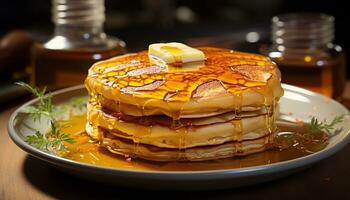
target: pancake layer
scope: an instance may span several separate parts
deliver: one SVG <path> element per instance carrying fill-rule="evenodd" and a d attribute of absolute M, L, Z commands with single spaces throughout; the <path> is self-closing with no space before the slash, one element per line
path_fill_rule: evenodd
<path fill-rule="evenodd" d="M 115 136 L 131 140 L 136 143 L 148 144 L 159 147 L 179 149 L 189 148 L 199 146 L 215 145 L 222 144 L 226 142 L 251 140 L 263 137 L 271 133 L 274 127 L 269 125 L 267 121 L 272 121 L 275 116 L 268 116 L 267 113 L 261 111 L 247 112 L 241 115 L 240 119 L 235 118 L 235 114 L 231 112 L 211 117 L 180 120 L 174 125 L 172 119 L 162 116 L 139 118 L 127 116 L 123 116 L 119 113 L 115 113 L 101 110 L 98 106 L 94 106 L 90 104 L 88 107 L 88 121 L 91 125 L 105 129 Z M 92 137 L 96 139 L 100 138 L 100 135 L 91 134 Z"/>
<path fill-rule="evenodd" d="M 135 157 L 144 159 L 148 160 L 164 162 L 173 161 L 201 161 L 217 159 L 230 157 L 241 156 L 245 156 L 254 153 L 260 152 L 266 150 L 270 147 L 273 142 L 273 134 L 268 135 L 257 139 L 238 142 L 228 142 L 223 144 L 197 147 L 191 148 L 181 149 L 177 149 L 161 148 L 151 145 L 140 144 L 136 144 L 129 140 L 118 137 L 114 135 L 103 129 L 90 127 L 88 130 L 93 132 L 95 131 L 99 132 L 98 134 L 103 136 L 101 140 L 101 145 L 105 147 L 113 153 L 127 157 Z"/>

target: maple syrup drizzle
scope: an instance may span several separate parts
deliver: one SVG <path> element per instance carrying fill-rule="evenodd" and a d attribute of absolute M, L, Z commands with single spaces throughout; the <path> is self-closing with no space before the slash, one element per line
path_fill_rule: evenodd
<path fill-rule="evenodd" d="M 232 141 L 239 141 L 232 144 L 234 144 L 234 151 L 235 151 L 233 155 L 234 155 L 239 151 L 237 150 L 242 149 L 241 147 L 241 143 L 243 131 L 241 114 L 242 104 L 242 93 L 240 92 L 236 92 L 234 95 L 233 104 L 235 115 L 235 119 L 231 121 L 232 125 L 233 123 L 234 129 L 232 136 Z"/>

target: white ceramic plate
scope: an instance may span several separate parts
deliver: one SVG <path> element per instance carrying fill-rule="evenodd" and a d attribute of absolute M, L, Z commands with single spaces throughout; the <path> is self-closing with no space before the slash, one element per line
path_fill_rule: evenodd
<path fill-rule="evenodd" d="M 222 170 L 198 171 L 153 171 L 129 170 L 92 165 L 74 161 L 46 153 L 27 144 L 24 140 L 25 136 L 34 132 L 30 128 L 38 129 L 39 128 L 46 129 L 37 123 L 33 123 L 31 119 L 26 115 L 21 114 L 19 111 L 22 107 L 35 104 L 38 99 L 34 99 L 16 110 L 12 115 L 9 121 L 8 128 L 10 136 L 15 143 L 26 152 L 71 174 L 98 181 L 119 185 L 134 187 L 165 189 L 210 189 L 227 188 L 241 186 L 263 182 L 285 176 L 304 168 L 337 152 L 347 144 L 350 138 L 350 120 L 348 116 L 336 128 L 343 128 L 340 133 L 330 139 L 329 145 L 323 150 L 313 154 L 295 159 L 271 164 L 236 169 Z M 316 93 L 293 86 L 284 84 L 285 94 L 281 99 L 280 106 L 281 118 L 293 122 L 298 119 L 309 121 L 311 116 L 321 119 L 332 120 L 335 116 L 343 114 L 348 114 L 348 110 L 336 101 Z M 53 93 L 54 103 L 61 103 L 67 101 L 73 97 L 86 95 L 85 87 L 81 85 L 57 91 Z"/>

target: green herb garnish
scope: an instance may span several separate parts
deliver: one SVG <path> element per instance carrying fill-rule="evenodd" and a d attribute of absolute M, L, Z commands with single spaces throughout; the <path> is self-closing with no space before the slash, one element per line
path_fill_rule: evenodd
<path fill-rule="evenodd" d="M 66 151 L 65 142 L 72 144 L 77 142 L 67 134 L 63 133 L 59 130 L 59 126 L 55 118 L 54 107 L 52 103 L 52 98 L 51 93 L 45 96 L 46 92 L 46 88 L 40 90 L 29 85 L 23 82 L 17 82 L 16 84 L 23 87 L 34 95 L 39 98 L 38 104 L 34 106 L 28 106 L 21 110 L 22 114 L 23 113 L 29 114 L 34 120 L 39 120 L 43 117 L 47 117 L 49 120 L 51 126 L 51 130 L 46 133 L 41 133 L 40 131 L 36 131 L 36 133 L 27 137 L 26 140 L 27 143 L 39 149 L 52 153 L 59 153 L 63 151 Z M 73 105 L 78 106 L 74 102 Z"/>
<path fill-rule="evenodd" d="M 49 95 L 45 97 L 46 92 L 46 88 L 45 88 L 42 90 L 41 91 L 35 88 L 34 88 L 28 84 L 23 82 L 16 82 L 17 85 L 21 86 L 25 89 L 30 92 L 34 95 L 39 98 L 39 101 L 37 105 L 35 106 L 27 106 L 20 112 L 30 114 L 33 118 L 35 120 L 41 120 L 39 119 L 43 116 L 46 116 L 52 118 L 53 105 L 52 104 L 52 98 L 50 94 L 47 94 Z"/>
<path fill-rule="evenodd" d="M 339 132 L 340 129 L 335 130 L 335 126 L 340 123 L 344 121 L 345 115 L 339 115 L 341 116 L 337 116 L 329 123 L 328 124 L 326 120 L 320 121 L 317 118 L 313 117 L 312 118 L 310 123 L 306 125 L 306 131 L 309 133 L 313 134 L 323 132 L 327 133 L 328 136 L 332 136 L 336 133 Z"/>
<path fill-rule="evenodd" d="M 27 136 L 26 141 L 29 144 L 35 147 L 49 152 L 53 152 L 57 153 L 66 150 L 64 143 L 65 142 L 72 144 L 76 141 L 68 135 L 68 134 L 60 132 L 57 128 L 54 122 L 51 121 L 51 131 L 45 134 L 43 134 L 38 131 L 33 135 Z"/>
<path fill-rule="evenodd" d="M 332 121 L 328 122 L 326 120 L 320 121 L 316 117 L 312 117 L 310 123 L 306 123 L 301 127 L 301 130 L 294 131 L 294 130 L 289 131 L 289 130 L 276 134 L 275 139 L 274 146 L 281 150 L 286 149 L 291 147 L 308 152 L 308 153 L 313 152 L 317 149 L 316 151 L 322 149 L 327 145 L 329 138 L 339 133 L 343 129 L 336 129 L 336 125 L 344 121 L 346 114 L 340 115 L 335 117 Z"/>

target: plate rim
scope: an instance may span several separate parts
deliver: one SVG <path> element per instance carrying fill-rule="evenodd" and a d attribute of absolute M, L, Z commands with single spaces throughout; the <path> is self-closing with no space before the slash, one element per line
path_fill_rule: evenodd
<path fill-rule="evenodd" d="M 94 171 L 95 173 L 116 174 L 130 177 L 131 176 L 138 176 L 142 175 L 144 178 L 161 179 L 166 175 L 168 179 L 174 180 L 193 179 L 199 180 L 202 179 L 217 179 L 219 175 L 222 178 L 233 178 L 251 176 L 263 174 L 273 173 L 281 171 L 289 170 L 312 164 L 324 159 L 336 153 L 337 152 L 350 142 L 350 128 L 348 128 L 347 132 L 341 139 L 341 140 L 332 147 L 309 155 L 285 161 L 264 165 L 246 167 L 242 168 L 195 171 L 153 171 L 126 169 L 96 165 L 76 161 L 65 158 L 45 152 L 34 147 L 25 142 L 16 132 L 14 128 L 15 119 L 21 109 L 38 101 L 38 98 L 35 98 L 18 107 L 10 116 L 8 124 L 8 133 L 13 142 L 24 151 L 31 155 L 55 165 L 67 168 L 79 168 L 79 170 L 88 171 Z M 289 90 L 296 91 L 305 95 L 322 96 L 331 102 L 336 104 L 349 114 L 349 110 L 338 102 L 328 97 L 296 86 L 286 84 L 282 84 L 282 88 Z M 81 90 L 85 88 L 83 84 L 58 90 L 51 93 L 52 96 L 76 90 Z"/>

